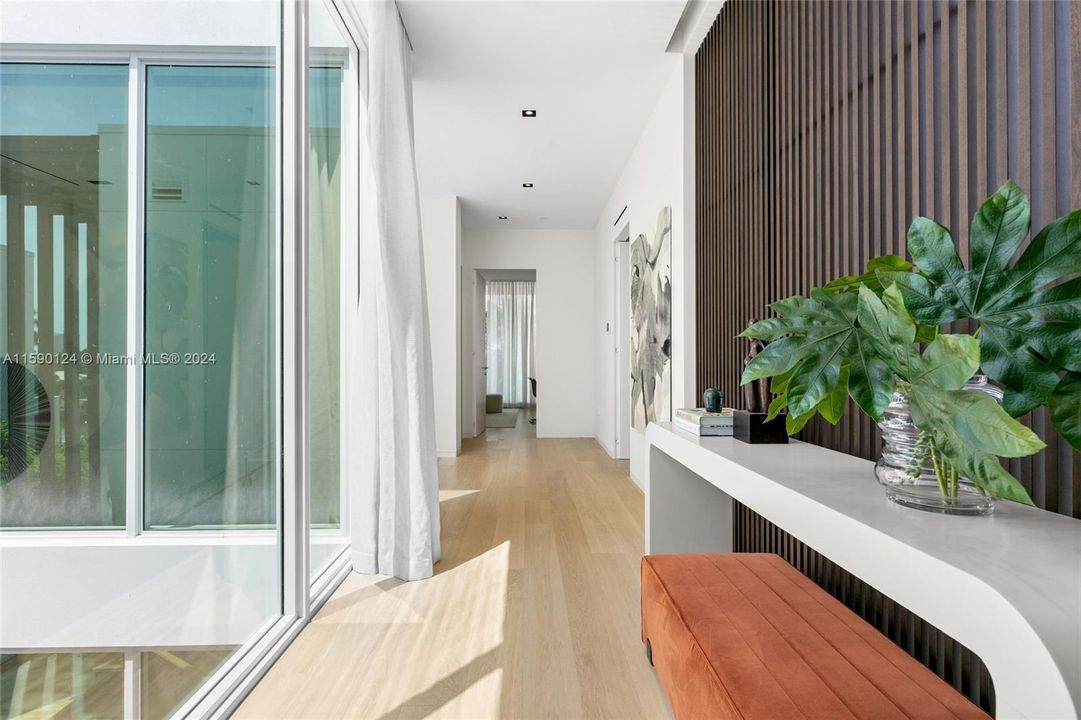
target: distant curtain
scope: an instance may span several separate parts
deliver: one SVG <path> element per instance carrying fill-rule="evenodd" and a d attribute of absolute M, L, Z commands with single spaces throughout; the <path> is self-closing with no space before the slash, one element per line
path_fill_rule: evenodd
<path fill-rule="evenodd" d="M 516 406 L 529 405 L 533 403 L 529 380 L 535 373 L 535 281 L 489 281 L 486 286 L 487 348 L 486 352 L 488 393 L 502 393 L 504 405 Z"/>
<path fill-rule="evenodd" d="M 436 462 L 432 364 L 422 247 L 418 188 L 413 147 L 412 91 L 407 42 L 393 1 L 359 3 L 367 13 L 369 82 L 366 103 L 365 165 L 361 191 L 363 229 L 359 236 L 360 291 L 351 342 L 351 413 L 346 467 L 349 486 L 353 570 L 358 572 L 391 575 L 408 581 L 430 577 L 440 556 L 438 479 Z"/>

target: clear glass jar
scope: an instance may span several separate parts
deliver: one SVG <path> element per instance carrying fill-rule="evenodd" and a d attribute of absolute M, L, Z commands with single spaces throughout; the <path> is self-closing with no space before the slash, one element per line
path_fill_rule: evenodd
<path fill-rule="evenodd" d="M 981 491 L 968 479 L 963 476 L 940 478 L 920 431 L 912 421 L 910 406 L 906 395 L 897 391 L 878 424 L 882 431 L 883 443 L 881 456 L 875 467 L 876 478 L 885 488 L 889 500 L 904 506 L 928 511 L 960 515 L 988 515 L 994 511 L 994 499 Z M 985 375 L 976 375 L 965 385 L 964 391 L 985 392 L 1001 403 L 1003 390 L 989 382 Z"/>

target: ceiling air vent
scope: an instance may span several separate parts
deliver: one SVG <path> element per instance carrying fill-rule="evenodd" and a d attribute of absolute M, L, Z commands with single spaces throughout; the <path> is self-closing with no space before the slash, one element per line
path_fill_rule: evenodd
<path fill-rule="evenodd" d="M 184 200 L 184 194 L 182 184 L 174 182 L 156 182 L 152 184 L 151 193 L 151 200 L 160 201 L 178 202 Z"/>

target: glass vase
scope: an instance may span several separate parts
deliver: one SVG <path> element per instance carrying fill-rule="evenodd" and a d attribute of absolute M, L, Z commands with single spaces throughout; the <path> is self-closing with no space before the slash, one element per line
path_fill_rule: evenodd
<path fill-rule="evenodd" d="M 979 489 L 967 478 L 954 472 L 940 472 L 944 467 L 929 450 L 927 440 L 912 420 L 908 399 L 904 393 L 897 391 L 878 424 L 882 431 L 883 443 L 881 456 L 875 467 L 876 478 L 885 487 L 888 500 L 904 506 L 934 512 L 958 515 L 990 515 L 994 509 L 994 499 Z M 979 375 L 972 378 L 964 387 L 966 391 L 985 392 L 1001 403 L 1003 391 L 989 382 L 985 376 Z"/>

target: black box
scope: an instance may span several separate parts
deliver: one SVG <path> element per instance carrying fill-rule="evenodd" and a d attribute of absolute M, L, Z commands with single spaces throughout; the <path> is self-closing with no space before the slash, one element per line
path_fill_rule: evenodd
<path fill-rule="evenodd" d="M 757 444 L 781 444 L 788 443 L 788 435 L 786 429 L 786 415 L 782 413 L 769 422 L 765 421 L 767 413 L 756 413 L 740 410 L 735 410 L 734 417 L 733 437 L 746 443 Z"/>

